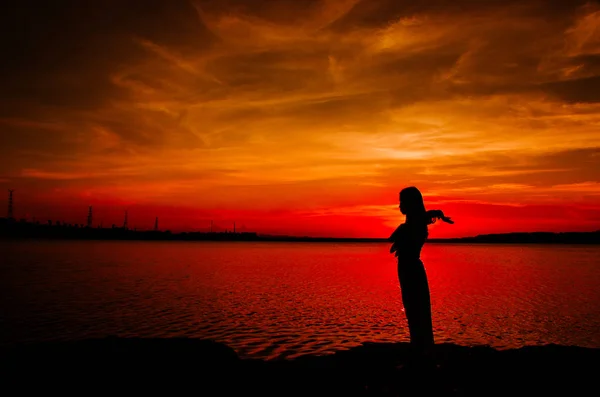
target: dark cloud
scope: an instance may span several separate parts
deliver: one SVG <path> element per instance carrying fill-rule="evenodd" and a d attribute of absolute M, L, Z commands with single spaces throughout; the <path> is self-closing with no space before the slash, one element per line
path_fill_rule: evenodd
<path fill-rule="evenodd" d="M 593 76 L 591 77 L 562 81 L 548 83 L 541 86 L 542 89 L 550 93 L 558 96 L 562 100 L 569 103 L 592 102 L 600 102 L 600 76 Z"/>
<path fill-rule="evenodd" d="M 328 29 L 345 31 L 360 27 L 383 27 L 402 18 L 410 18 L 416 16 L 443 16 L 448 18 L 459 17 L 476 17 L 482 14 L 496 13 L 500 15 L 512 14 L 527 15 L 533 15 L 541 19 L 553 17 L 563 20 L 576 12 L 577 8 L 586 3 L 585 0 L 564 1 L 560 0 L 536 0 L 524 2 L 517 0 L 459 0 L 455 1 L 437 0 L 412 1 L 407 0 L 361 0 L 352 9 L 341 18 L 331 24 Z"/>
<path fill-rule="evenodd" d="M 129 62 L 145 58 L 148 54 L 134 41 L 134 37 L 143 37 L 185 51 L 202 50 L 216 41 L 199 21 L 192 6 L 187 1 L 89 1 L 59 0 L 48 2 L 43 1 L 23 0 L 5 2 L 1 9 L 0 24 L 4 27 L 0 45 L 3 61 L 0 67 L 0 83 L 3 88 L 0 93 L 0 101 L 24 101 L 34 105 L 80 107 L 88 108 L 97 106 L 112 98 L 125 96 L 126 91 L 110 83 L 110 75 Z"/>
<path fill-rule="evenodd" d="M 553 151 L 536 154 L 507 152 L 501 153 L 488 153 L 463 157 L 457 161 L 448 160 L 438 167 L 427 166 L 436 171 L 432 173 L 432 181 L 448 188 L 463 188 L 487 186 L 498 184 L 519 184 L 543 188 L 548 186 L 584 183 L 600 183 L 600 147 Z M 417 174 L 423 170 L 416 170 Z"/>
<path fill-rule="evenodd" d="M 56 123 L 32 122 L 21 119 L 0 119 L 0 152 L 3 156 L 3 167 L 8 163 L 20 164 L 25 160 L 23 156 L 27 153 L 35 153 L 35 156 L 39 156 L 46 151 L 53 156 L 69 153 L 73 153 L 77 149 L 77 145 L 73 142 L 73 131 L 64 124 Z"/>
<path fill-rule="evenodd" d="M 211 0 L 193 0 L 200 8 L 215 15 L 234 14 L 251 15 L 262 19 L 284 23 L 292 23 L 300 21 L 310 16 L 315 9 L 322 4 L 322 0 L 221 0 L 217 1 Z"/>
<path fill-rule="evenodd" d="M 258 87 L 262 90 L 269 92 L 277 91 L 282 92 L 301 90 L 316 79 L 322 80 L 323 71 L 327 69 L 327 59 L 326 55 L 315 57 L 310 68 L 294 67 L 286 67 L 280 63 L 287 58 L 292 61 L 290 54 L 269 52 L 271 53 L 245 54 L 235 56 L 219 58 L 209 64 L 207 70 L 215 75 L 218 79 L 231 88 L 249 89 Z M 303 54 L 299 52 L 297 62 L 302 62 Z"/>

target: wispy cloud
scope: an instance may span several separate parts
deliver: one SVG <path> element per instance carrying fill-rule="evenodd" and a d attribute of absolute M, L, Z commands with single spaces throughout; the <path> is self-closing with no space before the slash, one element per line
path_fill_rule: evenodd
<path fill-rule="evenodd" d="M 27 56 L 5 53 L 7 73 L 2 76 L 0 127 L 1 174 L 32 193 L 66 192 L 136 200 L 163 205 L 169 202 L 201 209 L 232 208 L 260 211 L 282 208 L 324 216 L 375 217 L 388 223 L 387 206 L 394 207 L 399 188 L 414 183 L 431 197 L 446 197 L 448 203 L 469 202 L 516 205 L 534 202 L 586 203 L 596 197 L 600 174 L 600 35 L 600 8 L 596 2 L 493 1 L 477 2 L 459 0 L 440 7 L 438 2 L 331 0 L 262 2 L 193 0 L 149 5 L 143 16 L 126 5 L 97 4 L 63 9 L 49 5 L 43 17 L 27 13 L 33 49 Z M 42 26 L 51 25 L 58 36 L 48 43 Z M 64 19 L 80 21 L 68 32 L 57 25 Z"/>

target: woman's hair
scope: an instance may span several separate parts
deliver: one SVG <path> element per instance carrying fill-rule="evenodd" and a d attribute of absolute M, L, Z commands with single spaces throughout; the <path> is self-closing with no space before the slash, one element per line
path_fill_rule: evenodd
<path fill-rule="evenodd" d="M 422 220 L 425 225 L 434 224 L 438 218 L 447 223 L 454 223 L 450 218 L 445 216 L 441 210 L 426 210 L 421 192 L 416 187 L 412 186 L 401 190 L 399 196 L 400 201 L 403 211 L 413 219 Z"/>

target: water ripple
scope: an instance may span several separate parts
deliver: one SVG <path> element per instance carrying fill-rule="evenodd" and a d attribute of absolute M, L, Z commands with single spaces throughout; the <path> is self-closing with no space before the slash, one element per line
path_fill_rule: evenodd
<path fill-rule="evenodd" d="M 370 341 L 385 342 L 408 341 L 408 329 L 402 306 L 395 265 L 384 244 L 252 244 L 204 243 L 18 242 L 2 248 L 8 260 L 0 264 L 0 310 L 4 315 L 0 338 L 2 344 L 26 341 L 79 339 L 114 335 L 126 337 L 186 337 L 211 338 L 228 344 L 245 357 L 276 359 L 297 357 L 306 354 L 328 354 Z M 486 344 L 499 348 L 548 343 L 600 347 L 600 247 L 534 246 L 457 246 L 425 245 L 423 256 L 430 282 L 436 341 L 467 345 Z"/>

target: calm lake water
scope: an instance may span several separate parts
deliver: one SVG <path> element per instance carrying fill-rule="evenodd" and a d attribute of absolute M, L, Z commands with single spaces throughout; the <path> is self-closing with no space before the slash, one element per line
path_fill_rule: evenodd
<path fill-rule="evenodd" d="M 408 341 L 407 323 L 403 313 L 395 259 L 388 253 L 388 244 L 225 242 L 105 242 L 32 241 L 28 242 L 0 242 L 0 323 L 0 343 L 7 344 L 26 341 L 79 339 L 112 335 L 127 337 L 188 337 L 211 338 L 231 346 L 243 357 L 276 358 L 329 353 L 367 342 Z M 450 342 L 465 345 L 485 344 L 499 349 L 552 343 L 600 348 L 600 246 L 455 245 L 425 244 L 422 255 L 430 282 L 436 343 Z"/>

